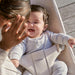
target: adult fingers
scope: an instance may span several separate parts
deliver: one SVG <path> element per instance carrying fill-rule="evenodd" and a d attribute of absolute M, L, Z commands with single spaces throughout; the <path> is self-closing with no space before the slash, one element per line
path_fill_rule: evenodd
<path fill-rule="evenodd" d="M 7 24 L 2 27 L 2 33 L 7 32 L 11 26 L 11 23 L 9 21 Z"/>
<path fill-rule="evenodd" d="M 21 16 L 19 15 L 17 15 L 14 20 L 13 19 L 12 25 L 10 29 L 11 30 L 13 30 L 15 27 L 18 21 L 20 20 Z"/>
<path fill-rule="evenodd" d="M 17 38 L 16 40 L 16 44 L 18 44 L 22 42 L 22 40 L 23 40 L 28 36 L 26 34 L 22 36 Z"/>
<path fill-rule="evenodd" d="M 23 25 L 25 18 L 23 15 L 18 22 L 15 27 L 16 32 L 17 34 Z"/>
<path fill-rule="evenodd" d="M 23 25 L 19 31 L 18 32 L 17 34 L 16 32 L 17 36 L 17 37 L 21 37 L 25 31 L 25 26 Z"/>
<path fill-rule="evenodd" d="M 20 42 L 25 39 L 28 35 L 28 34 L 24 32 L 24 33 L 20 38 L 19 36 L 17 40 Z"/>

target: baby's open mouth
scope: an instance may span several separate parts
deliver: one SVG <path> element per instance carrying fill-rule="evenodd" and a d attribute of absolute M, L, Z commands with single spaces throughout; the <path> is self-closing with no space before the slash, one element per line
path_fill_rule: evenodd
<path fill-rule="evenodd" d="M 33 29 L 28 29 L 29 32 L 35 32 L 35 30 Z"/>

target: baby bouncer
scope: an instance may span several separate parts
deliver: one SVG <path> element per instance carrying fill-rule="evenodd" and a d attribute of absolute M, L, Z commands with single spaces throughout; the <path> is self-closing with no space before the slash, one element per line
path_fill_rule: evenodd
<path fill-rule="evenodd" d="M 61 49 L 60 45 L 54 45 L 50 48 L 51 50 L 52 51 L 48 50 L 44 51 L 44 50 L 39 51 L 35 52 L 37 51 L 34 52 L 23 56 L 21 60 L 21 65 L 27 69 L 31 74 L 32 72 L 32 75 L 50 75 L 50 68 L 53 64 L 56 58 L 57 58 L 62 61 L 63 61 L 67 64 L 68 68 L 68 74 L 66 75 L 75 75 L 75 70 L 74 72 L 75 66 L 75 61 L 73 51 L 69 46 L 65 46 L 64 51 L 60 52 L 61 50 Z M 56 4 L 55 0 L 31 0 L 31 4 L 41 5 L 42 6 L 46 8 L 47 9 L 50 16 L 49 23 L 50 26 L 48 27 L 50 31 L 56 32 L 57 33 L 61 33 L 59 32 L 66 34 L 64 26 L 62 20 L 60 16 L 60 14 L 58 10 L 57 4 Z"/>

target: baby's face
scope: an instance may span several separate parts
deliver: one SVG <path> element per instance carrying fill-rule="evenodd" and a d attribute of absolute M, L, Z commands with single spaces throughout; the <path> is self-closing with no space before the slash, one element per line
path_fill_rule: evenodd
<path fill-rule="evenodd" d="M 29 35 L 29 37 L 34 38 L 39 37 L 41 35 L 45 28 L 44 23 L 43 17 L 43 13 L 41 12 L 32 12 L 31 11 L 30 16 L 27 22 L 28 26 L 27 27 L 27 31 Z"/>

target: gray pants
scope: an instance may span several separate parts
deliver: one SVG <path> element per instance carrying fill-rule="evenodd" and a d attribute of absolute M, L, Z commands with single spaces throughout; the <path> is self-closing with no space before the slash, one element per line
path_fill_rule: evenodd
<path fill-rule="evenodd" d="M 62 61 L 55 61 L 55 62 L 51 69 L 52 73 L 51 71 L 51 75 L 67 75 L 68 69 L 66 64 Z"/>
<path fill-rule="evenodd" d="M 24 71 L 23 75 L 33 75 L 31 73 L 26 70 L 27 71 Z"/>
<path fill-rule="evenodd" d="M 66 64 L 62 61 L 55 61 L 55 62 L 51 69 L 51 74 L 49 75 L 67 75 L 67 73 L 68 69 Z M 26 71 L 22 74 L 25 75 L 33 75 L 31 74 L 27 71 Z"/>

